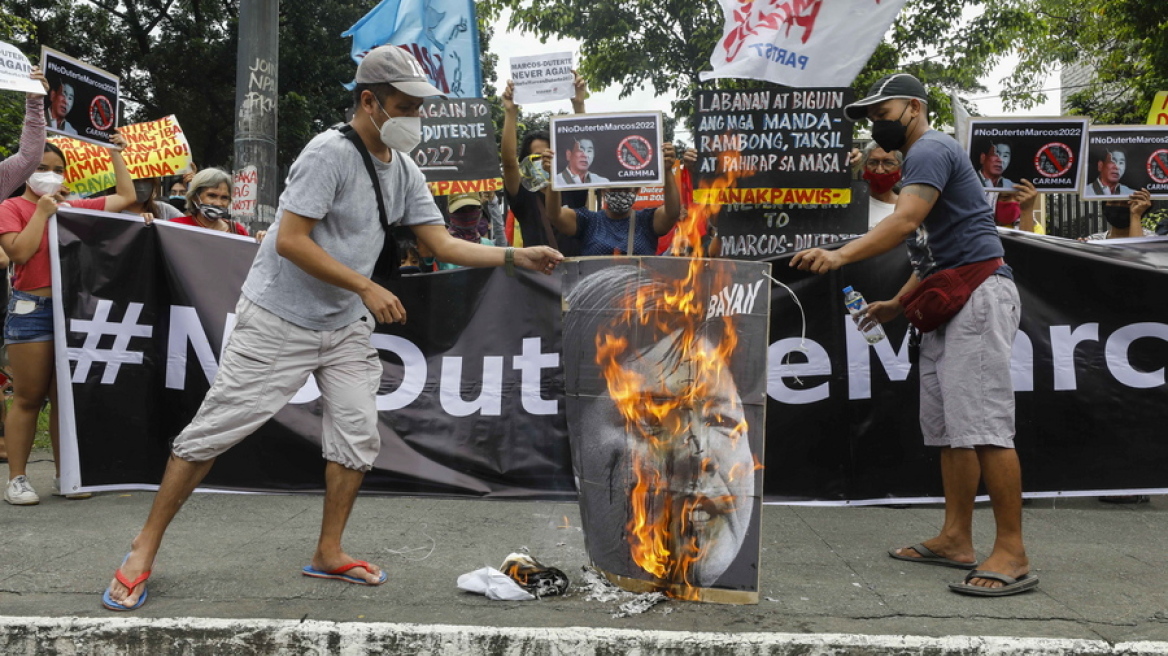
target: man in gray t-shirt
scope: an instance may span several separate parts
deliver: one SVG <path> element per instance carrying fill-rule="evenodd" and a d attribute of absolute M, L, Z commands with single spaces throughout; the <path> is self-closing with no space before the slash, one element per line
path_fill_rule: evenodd
<path fill-rule="evenodd" d="M 375 398 L 383 370 L 370 338 L 375 322 L 406 322 L 406 312 L 396 295 L 369 279 L 387 236 L 381 225 L 373 183 L 357 145 L 334 129 L 313 138 L 292 166 L 274 224 L 262 244 L 243 287 L 235 327 L 226 345 L 218 374 L 195 418 L 174 441 L 171 457 L 150 514 L 101 601 L 110 610 L 134 610 L 147 600 L 146 583 L 165 530 L 183 503 L 207 473 L 216 457 L 249 435 L 286 404 L 312 374 L 323 397 L 322 453 L 325 460 L 326 495 L 319 542 L 304 575 L 364 585 L 381 585 L 388 577 L 378 566 L 350 557 L 341 547 L 342 534 L 365 473 L 371 468 L 381 447 Z M 442 94 L 429 83 L 414 56 L 394 45 L 370 50 L 356 70 L 355 115 L 349 125 L 371 156 L 389 223 L 410 227 L 419 241 L 443 261 L 468 266 L 515 266 L 550 274 L 563 257 L 550 247 L 498 248 L 454 239 L 447 231 L 419 170 L 407 154 L 420 142 L 419 110 L 425 97 Z"/>
<path fill-rule="evenodd" d="M 1022 486 L 1019 461 L 1014 446 L 1014 397 L 1010 372 L 1011 351 L 1020 316 L 1020 302 L 1009 267 L 1002 262 L 1003 248 L 974 166 L 953 139 L 929 128 L 927 113 L 928 94 L 918 79 L 899 72 L 877 81 L 866 98 L 844 108 L 850 120 L 871 119 L 873 139 L 885 150 L 900 150 L 905 154 L 903 184 L 894 212 L 866 234 L 836 250 L 810 249 L 794 254 L 791 266 L 821 274 L 890 250 L 907 241 L 914 273 L 893 300 L 872 303 L 860 325 L 887 322 L 902 314 L 901 297 L 940 272 L 965 267 L 994 272 L 973 290 L 965 305 L 945 323 L 922 336 L 920 351 L 920 423 L 926 446 L 939 446 L 945 503 L 945 520 L 939 535 L 917 544 L 888 551 L 897 560 L 975 570 L 949 587 L 959 593 L 981 596 L 1005 596 L 1036 588 L 1039 579 L 1031 573 L 1021 531 Z M 977 566 L 972 533 L 973 508 L 979 481 L 983 481 L 992 502 L 997 533 L 992 553 Z"/>

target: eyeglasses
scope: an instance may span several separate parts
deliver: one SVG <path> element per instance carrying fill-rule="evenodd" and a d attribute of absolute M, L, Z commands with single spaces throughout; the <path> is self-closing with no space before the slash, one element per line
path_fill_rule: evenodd
<path fill-rule="evenodd" d="M 866 168 L 873 169 L 882 167 L 887 170 L 890 170 L 899 168 L 900 164 L 896 159 L 869 159 L 865 164 Z"/>

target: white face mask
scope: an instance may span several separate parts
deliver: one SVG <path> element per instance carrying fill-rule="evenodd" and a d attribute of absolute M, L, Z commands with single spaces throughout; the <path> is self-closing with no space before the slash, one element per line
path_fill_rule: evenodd
<path fill-rule="evenodd" d="M 57 193 L 63 185 L 65 179 L 63 175 L 49 171 L 41 171 L 31 175 L 28 180 L 28 185 L 35 195 L 41 196 L 50 195 Z"/>
<path fill-rule="evenodd" d="M 389 148 L 407 153 L 409 153 L 421 143 L 421 117 L 392 117 L 379 105 L 382 112 L 386 114 L 387 120 L 380 128 L 380 140 Z"/>

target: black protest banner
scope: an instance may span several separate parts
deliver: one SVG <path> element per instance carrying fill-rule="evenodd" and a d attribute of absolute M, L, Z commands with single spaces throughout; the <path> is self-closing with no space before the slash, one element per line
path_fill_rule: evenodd
<path fill-rule="evenodd" d="M 66 384 L 60 390 L 63 441 L 69 445 L 62 472 L 65 486 L 83 485 L 87 489 L 149 489 L 160 481 L 171 441 L 193 417 L 218 368 L 218 356 L 234 322 L 233 310 L 257 247 L 250 239 L 160 222 L 148 228 L 137 218 L 60 208 L 53 246 L 58 293 L 57 373 Z M 568 498 L 574 496 L 562 407 L 558 333 L 560 309 L 557 279 L 523 273 L 513 279 L 491 269 L 469 269 L 446 273 L 402 277 L 392 289 L 410 311 L 410 323 L 390 333 L 381 325 L 372 340 L 386 367 L 378 403 L 382 451 L 363 485 L 371 492 L 475 497 Z M 256 432 L 218 459 L 204 486 L 240 490 L 323 490 L 320 393 L 311 377 L 288 405 Z"/>
<path fill-rule="evenodd" d="M 660 112 L 623 113 L 553 116 L 550 121 L 551 147 L 555 154 L 551 181 L 554 189 L 565 190 L 606 187 L 633 187 L 664 185 L 664 162 L 661 150 L 662 140 L 662 116 Z"/>
<path fill-rule="evenodd" d="M 1089 135 L 1089 159 L 1084 169 L 1084 181 L 1082 198 L 1086 200 L 1110 200 L 1125 199 L 1136 190 L 1148 189 L 1153 199 L 1168 199 L 1168 126 L 1146 126 L 1092 126 Z"/>
<path fill-rule="evenodd" d="M 1087 118 L 1064 117 L 1057 118 L 970 118 L 968 139 L 970 160 L 984 187 L 993 191 L 1011 191 L 1021 179 L 1027 179 L 1041 192 L 1078 192 L 1086 154 L 1086 136 L 1089 122 Z"/>
<path fill-rule="evenodd" d="M 52 239 L 57 292 L 57 374 L 60 387 L 64 485 L 100 489 L 143 488 L 158 484 L 172 439 L 192 417 L 215 372 L 223 337 L 233 325 L 231 311 L 257 245 L 243 238 L 158 222 L 148 229 L 137 218 L 61 209 Z M 373 338 L 386 371 L 378 398 L 383 453 L 365 483 L 371 492 L 476 497 L 571 498 L 575 493 L 570 470 L 562 366 L 560 276 L 506 276 L 502 270 L 463 269 L 404 277 L 393 289 L 411 313 L 407 326 L 380 327 Z M 1012 366 L 1017 403 L 1017 443 L 1029 496 L 1168 493 L 1168 448 L 1156 417 L 1163 413 L 1168 365 L 1168 307 L 1116 289 L 1159 290 L 1168 285 L 1168 239 L 1125 240 L 1125 244 L 1088 243 L 1002 230 L 1007 261 L 1013 268 L 1024 308 Z M 887 503 L 889 499 L 936 500 L 942 493 L 936 451 L 922 446 L 917 415 L 918 384 L 901 318 L 885 326 L 889 339 L 868 346 L 845 311 L 841 289 L 851 284 L 871 301 L 892 298 L 911 272 L 900 248 L 821 277 L 789 268 L 790 253 L 772 259 L 772 274 L 799 295 L 802 311 L 784 288 L 771 287 L 764 490 L 769 499 L 834 503 Z M 277 417 L 216 462 L 207 486 L 246 490 L 320 490 L 323 486 L 319 444 L 321 409 L 318 391 L 309 383 Z"/>
<path fill-rule="evenodd" d="M 850 200 L 851 179 L 848 164 L 852 125 L 844 116 L 843 108 L 853 100 L 854 93 L 848 88 L 826 89 L 774 89 L 731 91 L 699 91 L 695 97 L 695 113 L 698 165 L 694 193 L 695 202 L 705 204 L 847 204 Z"/>
<path fill-rule="evenodd" d="M 731 204 L 721 206 L 715 219 L 721 242 L 720 257 L 755 260 L 764 259 L 850 239 L 866 232 L 868 228 L 868 188 L 865 182 L 852 182 L 851 203 L 835 205 L 765 205 Z"/>
<path fill-rule="evenodd" d="M 434 195 L 447 195 L 466 192 L 499 191 L 502 187 L 500 162 L 495 139 L 494 126 L 489 107 L 485 100 L 477 98 L 445 99 L 427 99 L 420 109 L 422 121 L 422 141 L 411 155 L 424 174 Z"/>
<path fill-rule="evenodd" d="M 46 103 L 46 130 L 51 133 L 61 134 L 92 143 L 110 145 L 119 121 L 119 77 L 46 47 L 42 47 L 41 66 L 50 87 Z"/>

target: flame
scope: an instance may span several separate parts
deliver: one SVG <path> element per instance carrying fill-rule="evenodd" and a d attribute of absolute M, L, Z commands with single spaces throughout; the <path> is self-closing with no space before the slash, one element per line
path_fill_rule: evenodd
<path fill-rule="evenodd" d="M 721 210 L 719 205 L 692 205 L 677 227 L 671 254 L 679 255 L 693 248 L 685 276 L 675 280 L 656 280 L 629 290 L 621 307 L 627 308 L 596 336 L 597 362 L 603 372 L 609 394 L 623 418 L 631 441 L 633 485 L 629 497 L 631 512 L 626 528 L 631 559 L 674 598 L 699 600 L 700 589 L 695 583 L 695 572 L 714 543 L 703 531 L 703 524 L 733 511 L 737 501 L 731 494 L 710 498 L 692 493 L 699 477 L 711 475 L 717 465 L 707 456 L 695 457 L 691 440 L 695 440 L 695 430 L 714 423 L 727 432 L 733 446 L 747 433 L 745 418 L 732 423 L 723 414 L 730 409 L 742 417 L 737 399 L 728 410 L 715 393 L 730 380 L 729 364 L 738 342 L 733 316 L 705 319 L 705 301 L 730 282 L 728 270 L 709 266 L 701 239 L 702 227 Z M 674 388 L 631 368 L 629 360 L 638 358 L 628 336 L 644 330 L 667 337 L 672 342 L 659 379 L 680 372 L 684 383 Z M 716 189 L 732 188 L 740 174 L 730 171 L 701 188 Z M 724 476 L 729 482 L 749 473 L 748 466 L 737 464 Z M 711 342 L 704 336 L 716 332 L 719 338 Z"/>

